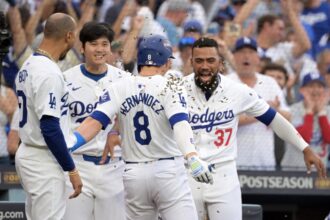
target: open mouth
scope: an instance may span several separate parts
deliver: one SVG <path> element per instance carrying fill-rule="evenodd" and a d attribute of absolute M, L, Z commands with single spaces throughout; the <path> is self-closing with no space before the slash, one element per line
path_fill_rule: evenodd
<path fill-rule="evenodd" d="M 250 62 L 246 61 L 244 63 L 243 61 L 243 66 L 247 67 L 250 66 Z"/>
<path fill-rule="evenodd" d="M 201 81 L 206 82 L 210 81 L 212 78 L 212 74 L 210 73 L 201 73 L 203 74 L 199 74 L 199 78 Z"/>

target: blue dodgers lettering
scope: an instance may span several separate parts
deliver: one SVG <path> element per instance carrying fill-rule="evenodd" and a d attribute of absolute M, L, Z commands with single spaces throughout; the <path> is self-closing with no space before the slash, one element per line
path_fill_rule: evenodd
<path fill-rule="evenodd" d="M 69 93 L 67 91 L 61 99 L 61 116 L 65 115 L 67 114 L 69 105 L 68 100 Z"/>
<path fill-rule="evenodd" d="M 207 108 L 205 113 L 198 115 L 200 114 L 189 114 L 189 122 L 193 130 L 202 129 L 206 129 L 207 132 L 210 132 L 214 126 L 225 124 L 230 122 L 234 119 L 234 115 L 233 110 L 227 110 L 222 112 L 218 112 L 214 111 L 213 112 L 209 112 L 209 108 Z"/>
<path fill-rule="evenodd" d="M 164 108 L 160 103 L 158 99 L 151 95 L 146 93 L 139 93 L 139 95 L 134 95 L 125 99 L 125 101 L 121 104 L 120 113 L 126 116 L 127 113 L 133 108 L 141 103 L 149 107 L 158 115 Z"/>
<path fill-rule="evenodd" d="M 88 115 L 93 112 L 94 108 L 95 110 L 96 108 L 99 103 L 100 102 L 97 102 L 93 104 L 92 103 L 86 104 L 80 101 L 74 101 L 69 104 L 69 108 L 71 112 L 71 116 L 73 117 L 80 116 L 85 116 L 85 114 L 89 114 Z"/>

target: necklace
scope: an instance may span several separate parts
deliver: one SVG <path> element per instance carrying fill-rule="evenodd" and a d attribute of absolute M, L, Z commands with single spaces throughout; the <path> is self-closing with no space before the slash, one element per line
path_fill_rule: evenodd
<path fill-rule="evenodd" d="M 35 52 L 45 56 L 47 57 L 51 60 L 56 63 L 55 59 L 46 51 L 42 50 L 43 49 L 38 48 Z"/>

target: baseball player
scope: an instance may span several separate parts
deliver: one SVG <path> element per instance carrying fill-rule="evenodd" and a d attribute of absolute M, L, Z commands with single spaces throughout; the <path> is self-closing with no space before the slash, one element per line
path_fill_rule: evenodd
<path fill-rule="evenodd" d="M 64 215 L 66 199 L 65 196 L 65 174 L 63 171 L 69 171 L 69 178 L 74 190 L 70 198 L 76 197 L 81 193 L 82 183 L 80 177 L 73 161 L 67 149 L 67 146 L 63 134 L 69 134 L 68 119 L 63 113 L 67 110 L 67 106 L 63 105 L 63 97 L 65 97 L 65 83 L 61 72 L 56 62 L 64 58 L 67 52 L 72 46 L 75 40 L 75 32 L 76 24 L 72 17 L 61 13 L 57 13 L 50 16 L 45 25 L 44 34 L 44 38 L 35 53 L 28 58 L 20 70 L 16 78 L 16 84 L 17 94 L 19 101 L 19 135 L 22 142 L 16 154 L 16 169 L 27 197 L 26 204 L 26 214 L 28 219 L 38 220 L 53 219 L 62 219 Z M 61 126 L 63 130 L 62 134 Z"/>
<path fill-rule="evenodd" d="M 104 220 L 109 219 L 120 220 L 125 219 L 124 202 L 124 190 L 122 178 L 124 167 L 120 152 L 116 151 L 114 157 L 107 156 L 104 164 L 100 164 L 103 150 L 106 144 L 108 134 L 112 126 L 108 126 L 106 130 L 101 131 L 98 135 L 85 145 L 78 149 L 73 149 L 72 156 L 79 171 L 84 184 L 83 192 L 77 199 L 68 201 L 66 213 L 64 219 L 94 220 Z M 85 58 L 85 63 L 73 67 L 65 72 L 64 76 L 69 89 L 69 93 L 66 100 L 71 118 L 71 128 L 76 129 L 81 123 L 97 106 L 99 102 L 99 96 L 103 93 L 103 88 L 112 82 L 124 77 L 128 75 L 128 73 L 107 64 L 106 61 L 111 54 L 110 45 L 113 39 L 114 32 L 104 24 L 95 22 L 88 22 L 83 27 L 80 33 L 79 37 L 82 44 L 82 52 Z M 71 183 L 67 180 L 67 189 Z"/>
<path fill-rule="evenodd" d="M 207 214 L 210 220 L 226 219 L 237 220 L 242 219 L 241 196 L 240 186 L 236 169 L 237 142 L 236 137 L 238 126 L 239 115 L 243 113 L 256 117 L 258 120 L 270 127 L 282 138 L 286 141 L 293 144 L 301 150 L 304 154 L 307 167 L 309 171 L 313 163 L 316 167 L 321 177 L 325 177 L 325 168 L 319 157 L 315 154 L 304 140 L 298 134 L 294 127 L 257 95 L 255 91 L 245 85 L 236 83 L 220 73 L 223 68 L 222 61 L 216 41 L 208 38 L 202 38 L 194 42 L 191 60 L 194 72 L 184 78 L 188 97 L 189 121 L 193 131 L 197 149 L 201 158 L 209 163 L 214 170 L 214 185 L 208 185 L 190 181 L 191 186 L 197 210 L 199 215 L 199 219 L 203 220 Z"/>
<path fill-rule="evenodd" d="M 189 125 L 185 99 L 185 91 L 178 81 L 174 79 L 171 81 L 162 76 L 168 69 L 170 65 L 171 52 L 158 37 L 143 38 L 138 49 L 138 63 L 139 75 L 129 77 L 114 83 L 104 92 L 96 109 L 78 128 L 75 133 L 77 140 L 75 147 L 83 144 L 94 136 L 109 123 L 110 118 L 118 112 L 118 119 L 122 141 L 123 155 L 126 164 L 123 177 L 124 181 L 127 219 L 132 220 L 156 220 L 159 212 L 163 219 L 170 220 L 178 219 L 183 220 L 197 220 L 197 215 L 186 173 L 182 154 L 186 157 L 193 177 L 198 181 L 212 184 L 212 177 L 208 169 L 207 164 L 200 160 L 196 153 L 193 141 L 192 131 Z"/>

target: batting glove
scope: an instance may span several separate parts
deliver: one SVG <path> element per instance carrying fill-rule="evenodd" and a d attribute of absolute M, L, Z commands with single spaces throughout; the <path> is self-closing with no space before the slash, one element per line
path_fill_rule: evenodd
<path fill-rule="evenodd" d="M 187 161 L 190 168 L 192 177 L 198 182 L 207 183 L 213 184 L 213 178 L 211 173 L 206 162 L 202 161 L 201 159 L 196 156 L 193 156 L 189 158 L 188 157 Z"/>

